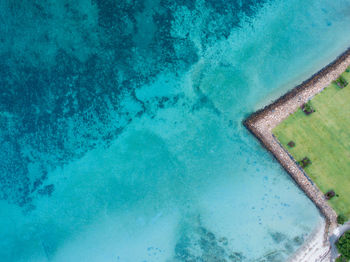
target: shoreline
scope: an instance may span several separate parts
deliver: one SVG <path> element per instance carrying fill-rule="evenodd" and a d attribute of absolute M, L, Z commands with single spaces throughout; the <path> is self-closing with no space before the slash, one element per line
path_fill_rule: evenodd
<path fill-rule="evenodd" d="M 324 239 L 326 232 L 326 222 L 324 218 L 322 220 L 311 233 L 300 247 L 288 258 L 287 262 L 300 262 L 321 261 L 329 261 L 331 253 L 331 247 L 328 245 L 324 245 Z"/>
<path fill-rule="evenodd" d="M 337 226 L 337 216 L 335 212 L 327 202 L 323 194 L 302 169 L 298 166 L 293 158 L 282 146 L 277 140 L 272 133 L 273 128 L 275 127 L 309 100 L 319 93 L 333 81 L 337 79 L 345 70 L 350 64 L 350 48 L 349 48 L 339 56 L 332 62 L 313 75 L 308 79 L 292 89 L 268 105 L 251 114 L 248 118 L 243 121 L 244 126 L 259 140 L 263 147 L 267 149 L 289 174 L 296 183 L 316 206 L 319 210 L 325 219 L 325 224 L 322 226 L 324 230 L 323 239 L 320 239 L 319 234 L 311 234 L 310 237 L 292 257 L 295 258 L 287 261 L 303 261 L 301 257 L 307 257 L 308 261 L 330 261 L 330 257 L 325 254 L 322 257 L 317 250 L 330 250 L 329 237 L 331 233 Z M 310 257 L 311 253 L 316 253 Z"/>

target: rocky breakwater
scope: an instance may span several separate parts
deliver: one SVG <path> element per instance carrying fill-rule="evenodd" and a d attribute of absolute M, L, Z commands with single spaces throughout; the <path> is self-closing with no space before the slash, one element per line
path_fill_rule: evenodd
<path fill-rule="evenodd" d="M 326 220 L 326 225 L 323 243 L 314 246 L 319 249 L 321 244 L 323 246 L 329 246 L 329 232 L 331 232 L 338 226 L 336 221 L 337 215 L 327 202 L 323 194 L 305 173 L 290 155 L 280 144 L 274 136 L 272 132 L 273 128 L 317 94 L 330 84 L 332 81 L 336 80 L 339 76 L 350 64 L 350 48 L 334 61 L 307 80 L 264 108 L 252 114 L 243 122 L 245 126 L 262 144 L 277 160 L 290 175 L 299 186 L 315 204 L 324 216 Z"/>

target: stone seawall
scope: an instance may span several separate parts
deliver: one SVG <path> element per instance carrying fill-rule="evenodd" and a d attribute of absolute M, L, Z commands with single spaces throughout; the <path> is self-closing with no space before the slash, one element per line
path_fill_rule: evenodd
<path fill-rule="evenodd" d="M 327 202 L 323 194 L 304 172 L 287 151 L 281 145 L 277 140 L 272 133 L 273 128 L 313 97 L 320 92 L 332 82 L 338 78 L 350 64 L 350 48 L 334 61 L 315 74 L 310 78 L 287 93 L 272 103 L 252 114 L 243 122 L 245 126 L 277 160 L 298 185 L 315 204 L 324 216 L 326 220 L 325 237 L 322 246 L 328 245 L 328 235 L 336 228 L 337 224 L 336 220 L 337 216 L 335 212 Z"/>

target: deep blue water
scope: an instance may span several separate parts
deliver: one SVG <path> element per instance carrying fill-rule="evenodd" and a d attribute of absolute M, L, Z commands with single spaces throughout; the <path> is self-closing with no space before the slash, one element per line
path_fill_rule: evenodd
<path fill-rule="evenodd" d="M 321 220 L 318 211 L 278 165 L 242 126 L 242 118 L 320 69 L 350 45 L 350 0 L 260 0 L 208 0 L 146 1 L 86 0 L 68 1 L 0 0 L 0 261 L 171 261 L 205 262 L 218 261 L 283 261 L 294 252 Z"/>

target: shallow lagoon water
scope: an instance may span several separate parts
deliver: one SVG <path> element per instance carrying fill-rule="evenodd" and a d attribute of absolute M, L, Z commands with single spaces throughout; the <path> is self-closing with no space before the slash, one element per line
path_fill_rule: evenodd
<path fill-rule="evenodd" d="M 294 252 L 322 219 L 316 208 L 272 158 L 244 128 L 240 122 L 269 96 L 286 90 L 317 71 L 349 46 L 350 1 L 166 1 L 76 1 L 72 3 L 62 0 L 54 2 L 1 1 L 0 52 L 1 109 L 0 222 L 0 253 L 1 261 L 180 261 L 283 261 Z"/>

